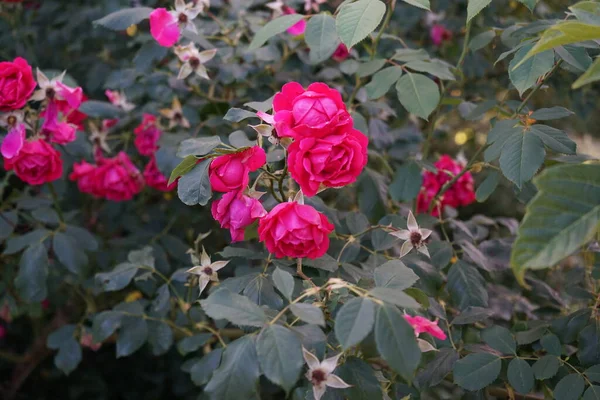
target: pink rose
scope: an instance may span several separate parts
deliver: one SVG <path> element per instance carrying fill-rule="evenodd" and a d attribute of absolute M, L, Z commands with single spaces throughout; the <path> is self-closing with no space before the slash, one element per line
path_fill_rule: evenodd
<path fill-rule="evenodd" d="M 438 47 L 442 45 L 443 43 L 452 39 L 452 32 L 447 29 L 442 25 L 438 24 L 434 24 L 430 29 L 430 37 L 434 45 Z"/>
<path fill-rule="evenodd" d="M 168 178 L 164 176 L 157 166 L 155 157 L 153 156 L 148 163 L 145 168 L 143 172 L 143 176 L 145 181 L 147 185 L 155 189 L 160 191 L 167 192 L 171 191 L 177 187 L 177 181 L 174 181 L 171 185 L 167 185 L 168 181 Z"/>
<path fill-rule="evenodd" d="M 295 202 L 286 202 L 278 205 L 259 221 L 258 233 L 260 241 L 264 242 L 268 250 L 279 258 L 286 257 L 315 259 L 324 255 L 327 251 L 330 243 L 328 235 L 334 230 L 334 226 L 329 222 L 326 216 L 316 211 L 313 207 Z"/>
<path fill-rule="evenodd" d="M 150 28 L 151 34 L 160 45 L 166 47 L 172 47 L 179 39 L 180 35 L 180 31 L 177 18 L 174 15 L 164 8 L 157 8 L 149 15 Z"/>
<path fill-rule="evenodd" d="M 19 109 L 23 107 L 31 96 L 36 86 L 36 82 L 33 76 L 31 67 L 24 58 L 18 57 L 12 62 L 0 62 L 0 111 L 10 111 Z"/>
<path fill-rule="evenodd" d="M 102 190 L 98 188 L 98 183 L 96 179 L 97 166 L 88 163 L 84 160 L 79 163 L 73 163 L 73 170 L 69 176 L 69 179 L 77 182 L 77 185 L 80 191 L 83 193 L 91 194 L 97 197 L 100 197 L 102 193 Z"/>
<path fill-rule="evenodd" d="M 146 156 L 152 156 L 158 149 L 158 141 L 162 133 L 157 126 L 156 120 L 156 116 L 149 114 L 144 114 L 142 122 L 139 126 L 134 129 L 135 138 L 134 143 L 140 154 Z"/>
<path fill-rule="evenodd" d="M 63 121 L 60 117 L 59 112 L 59 106 L 55 101 L 51 100 L 43 114 L 44 114 L 44 122 L 41 128 L 42 130 L 42 134 L 46 136 L 52 142 L 63 145 L 72 142 L 76 139 L 76 134 L 77 126 L 68 122 Z"/>
<path fill-rule="evenodd" d="M 314 196 L 318 192 L 321 185 L 328 187 L 341 187 L 353 183 L 361 173 L 368 160 L 367 154 L 368 138 L 357 130 L 351 129 L 344 133 L 334 134 L 321 138 L 307 137 L 295 141 L 288 147 L 288 165 L 291 175 L 298 183 L 304 194 L 308 196 Z"/>
<path fill-rule="evenodd" d="M 346 45 L 342 43 L 341 42 L 332 56 L 332 59 L 338 62 L 341 62 L 348 58 L 350 54 L 348 49 Z"/>
<path fill-rule="evenodd" d="M 275 126 L 280 137 L 292 137 L 296 139 L 307 136 L 323 137 L 338 130 L 344 131 L 352 127 L 353 123 L 339 92 L 323 83 L 313 83 L 305 90 L 298 82 L 291 82 L 284 85 L 281 91 L 275 95 L 273 103 Z"/>
<path fill-rule="evenodd" d="M 8 133 L 3 140 L 1 146 L 0 151 L 2 155 L 5 159 L 11 159 L 17 156 L 22 148 L 25 142 L 26 136 L 26 128 L 24 124 L 20 123 L 15 126 L 8 131 Z"/>
<path fill-rule="evenodd" d="M 255 146 L 242 151 L 217 157 L 210 163 L 209 172 L 210 183 L 213 190 L 219 192 L 227 192 L 239 190 L 245 188 L 249 182 L 249 172 L 255 171 L 261 167 L 266 163 L 266 153 L 261 147 Z"/>
<path fill-rule="evenodd" d="M 213 218 L 219 222 L 222 228 L 229 229 L 232 238 L 232 242 L 244 241 L 244 229 L 253 223 L 256 219 L 264 217 L 266 213 L 265 209 L 258 200 L 245 195 L 238 191 L 226 193 L 220 200 L 213 201 L 211 210 Z"/>
<path fill-rule="evenodd" d="M 419 316 L 413 317 L 409 315 L 404 315 L 406 320 L 413 328 L 415 332 L 415 336 L 418 336 L 422 333 L 427 333 L 436 338 L 442 340 L 446 340 L 446 335 L 442 329 L 438 327 L 437 321 L 431 321 L 423 317 Z"/>
<path fill-rule="evenodd" d="M 48 143 L 40 138 L 32 141 L 26 141 L 18 154 L 14 157 L 10 159 L 5 159 L 5 170 L 14 170 L 16 175 L 25 182 L 31 185 L 39 185 L 59 179 L 62 175 L 63 169 L 63 165 L 60 153 L 56 150 Z"/>
<path fill-rule="evenodd" d="M 139 171 L 131 161 L 126 153 L 120 152 L 116 157 L 100 160 L 95 176 L 97 186 L 95 190 L 103 197 L 109 200 L 118 201 L 130 200 L 141 191 L 144 185 L 143 177 Z"/>
<path fill-rule="evenodd" d="M 306 20 L 303 19 L 287 29 L 287 33 L 294 36 L 300 35 L 304 33 L 306 29 L 307 24 Z M 288 6 L 283 6 L 282 9 L 283 13 L 287 15 L 293 14 L 297 14 L 295 10 Z"/>

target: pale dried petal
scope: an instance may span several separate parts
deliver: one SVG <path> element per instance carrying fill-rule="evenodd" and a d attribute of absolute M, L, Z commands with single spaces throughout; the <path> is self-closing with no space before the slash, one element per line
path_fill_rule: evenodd
<path fill-rule="evenodd" d="M 425 240 L 426 239 L 431 235 L 432 231 L 433 230 L 425 229 L 420 229 L 421 236 L 421 240 Z"/>
<path fill-rule="evenodd" d="M 324 385 L 321 385 L 317 386 L 313 386 L 313 395 L 315 400 L 320 400 L 326 390 L 326 386 Z"/>
<path fill-rule="evenodd" d="M 211 260 L 209 256 L 206 252 L 204 247 L 202 248 L 201 259 L 201 265 L 207 267 L 205 266 L 209 266 L 211 264 Z"/>
<path fill-rule="evenodd" d="M 425 245 L 423 245 L 417 249 L 418 251 L 419 252 L 423 254 L 429 258 L 431 258 L 427 248 Z"/>
<path fill-rule="evenodd" d="M 187 61 L 186 63 L 184 63 L 180 69 L 179 73 L 177 77 L 178 80 L 182 80 L 188 77 L 193 71 L 192 67 L 191 66 Z"/>
<path fill-rule="evenodd" d="M 328 374 L 332 373 L 335 369 L 338 363 L 339 358 L 343 355 L 340 353 L 332 357 L 325 359 L 321 362 L 320 367 L 322 369 Z"/>
<path fill-rule="evenodd" d="M 209 61 L 214 58 L 217 52 L 217 49 L 209 49 L 198 53 L 198 57 L 199 61 L 203 64 Z"/>
<path fill-rule="evenodd" d="M 211 264 L 210 267 L 213 271 L 217 271 L 221 269 L 226 266 L 229 262 L 229 260 L 227 261 L 217 261 Z"/>
<path fill-rule="evenodd" d="M 320 363 L 317 357 L 311 353 L 303 347 L 302 352 L 303 350 L 303 356 L 310 370 L 313 370 L 319 367 Z"/>
<path fill-rule="evenodd" d="M 412 250 L 413 246 L 411 242 L 407 240 L 403 244 L 400 251 L 400 257 L 404 257 L 406 255 Z"/>
<path fill-rule="evenodd" d="M 396 231 L 390 232 L 391 235 L 396 237 L 402 240 L 409 240 L 410 238 L 410 231 L 406 230 L 398 230 L 400 231 Z"/>
<path fill-rule="evenodd" d="M 419 229 L 419 227 L 415 218 L 412 212 L 413 211 L 409 211 L 408 219 L 407 220 L 407 224 L 408 230 L 413 231 L 418 231 Z"/>
<path fill-rule="evenodd" d="M 199 277 L 199 294 L 201 294 L 208 284 L 211 279 L 206 275 L 204 274 Z"/>
<path fill-rule="evenodd" d="M 326 384 L 326 385 L 330 387 L 342 389 L 351 387 L 353 385 L 350 385 L 345 382 L 339 377 L 337 375 L 331 374 L 327 377 Z"/>

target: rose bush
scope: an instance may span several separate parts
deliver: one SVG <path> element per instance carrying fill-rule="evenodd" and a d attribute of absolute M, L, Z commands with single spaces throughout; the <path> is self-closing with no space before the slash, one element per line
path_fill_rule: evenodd
<path fill-rule="evenodd" d="M 600 169 L 596 125 L 600 8 L 588 0 L 568 5 L 552 0 L 464 0 L 431 2 L 427 0 L 130 1 L 27 1 L 0 1 L 0 141 L 0 355 L 1 399 L 351 399 L 600 399 L 600 290 Z"/>

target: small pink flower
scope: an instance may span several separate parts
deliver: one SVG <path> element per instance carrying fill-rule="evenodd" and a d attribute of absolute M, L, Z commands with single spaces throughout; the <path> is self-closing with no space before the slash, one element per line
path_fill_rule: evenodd
<path fill-rule="evenodd" d="M 134 143 L 140 154 L 146 156 L 152 156 L 158 149 L 158 141 L 162 133 L 157 126 L 156 116 L 149 114 L 144 114 L 142 122 L 139 126 L 134 129 L 135 138 Z"/>
<path fill-rule="evenodd" d="M 211 163 L 209 169 L 209 177 L 211 186 L 214 191 L 221 192 L 227 192 L 239 190 L 243 190 L 249 183 L 249 172 L 255 171 L 261 167 L 266 163 L 266 154 L 264 150 L 257 145 L 248 149 L 238 152 L 217 157 Z"/>
<path fill-rule="evenodd" d="M 430 37 L 434 45 L 438 47 L 442 45 L 443 43 L 452 39 L 452 32 L 447 29 L 442 25 L 436 23 L 431 27 L 430 32 Z"/>
<path fill-rule="evenodd" d="M 338 62 L 341 62 L 348 58 L 350 54 L 348 49 L 346 45 L 342 43 L 341 42 L 332 56 L 332 59 Z"/>
<path fill-rule="evenodd" d="M 12 128 L 5 137 L 2 143 L 1 148 L 1 152 L 2 156 L 6 159 L 11 159 L 18 155 L 20 151 L 24 144 L 26 136 L 26 130 L 25 125 L 21 123 Z"/>
<path fill-rule="evenodd" d="M 291 35 L 295 36 L 303 34 L 305 32 L 307 24 L 306 20 L 303 19 L 286 30 Z M 283 13 L 287 15 L 293 14 L 297 14 L 295 10 L 288 6 L 283 6 L 282 9 Z"/>
<path fill-rule="evenodd" d="M 437 321 L 431 321 L 423 317 L 419 316 L 413 317 L 409 315 L 404 315 L 406 320 L 414 329 L 417 337 L 422 333 L 427 333 L 436 338 L 442 340 L 446 340 L 446 335 L 444 331 L 439 327 Z"/>
<path fill-rule="evenodd" d="M 102 193 L 98 188 L 96 177 L 97 166 L 90 164 L 84 160 L 79 163 L 73 163 L 73 170 L 69 176 L 69 180 L 76 181 L 79 189 L 81 193 L 91 194 L 97 197 L 100 197 Z"/>
<path fill-rule="evenodd" d="M 107 89 L 105 92 L 105 94 L 109 100 L 110 103 L 116 106 L 121 108 L 125 111 L 128 112 L 134 109 L 135 105 L 129 102 L 128 102 L 127 98 L 124 93 Z"/>
<path fill-rule="evenodd" d="M 179 29 L 177 17 L 164 8 L 157 8 L 151 13 L 149 17 L 151 34 L 160 45 L 166 47 L 171 47 L 178 42 L 180 35 L 180 29 Z"/>
<path fill-rule="evenodd" d="M 244 241 L 244 229 L 253 223 L 256 219 L 264 217 L 266 213 L 265 209 L 259 201 L 237 191 L 227 193 L 219 200 L 213 202 L 211 210 L 214 219 L 218 221 L 222 227 L 230 230 L 232 242 Z"/>
<path fill-rule="evenodd" d="M 155 157 L 153 155 L 149 162 L 144 169 L 143 174 L 146 184 L 151 187 L 155 189 L 160 191 L 167 192 L 171 191 L 177 187 L 177 180 L 170 184 L 172 185 L 168 185 L 168 178 L 162 174 L 162 173 L 158 168 Z"/>

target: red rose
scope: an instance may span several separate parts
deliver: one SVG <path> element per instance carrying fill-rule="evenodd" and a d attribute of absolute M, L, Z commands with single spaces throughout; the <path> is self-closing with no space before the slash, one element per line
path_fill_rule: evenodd
<path fill-rule="evenodd" d="M 59 179 L 62 175 L 63 169 L 63 165 L 60 153 L 56 150 L 48 143 L 40 138 L 32 141 L 26 141 L 18 154 L 14 157 L 10 159 L 5 159 L 5 170 L 14 170 L 16 175 L 25 182 L 32 185 L 39 185 Z"/>
<path fill-rule="evenodd" d="M 91 194 L 95 196 L 100 197 L 102 193 L 98 188 L 96 177 L 96 174 L 98 167 L 95 165 L 90 164 L 85 161 L 78 163 L 74 163 L 73 170 L 69 176 L 69 179 L 77 182 L 79 190 L 83 193 Z"/>
<path fill-rule="evenodd" d="M 245 195 L 238 191 L 236 192 L 228 192 L 219 200 L 213 202 L 211 210 L 214 219 L 218 221 L 222 227 L 230 230 L 232 242 L 244 241 L 244 229 L 253 223 L 256 219 L 264 217 L 266 213 L 265 209 L 258 200 Z"/>
<path fill-rule="evenodd" d="M 334 226 L 329 222 L 326 216 L 316 211 L 313 207 L 295 202 L 286 202 L 278 205 L 263 218 L 259 220 L 258 232 L 260 241 L 264 242 L 268 250 L 279 258 L 286 257 L 315 259 L 324 255 L 327 251 L 330 243 L 328 235 L 334 230 Z"/>
<path fill-rule="evenodd" d="M 100 160 L 95 176 L 95 180 L 97 186 L 95 190 L 103 197 L 109 200 L 120 201 L 130 200 L 141 191 L 144 185 L 143 177 L 139 171 L 131 161 L 126 153 L 120 152 L 116 157 Z"/>
<path fill-rule="evenodd" d="M 454 160 L 449 155 L 444 155 L 434 164 L 437 169 L 437 173 L 426 171 L 423 176 L 423 185 L 417 199 L 417 211 L 420 213 L 428 212 L 431 202 L 444 184 L 450 181 L 452 177 L 460 173 L 464 165 Z M 448 189 L 440 199 L 440 204 L 435 206 L 432 211 L 432 216 L 438 216 L 440 207 L 442 209 L 446 206 L 457 208 L 461 206 L 467 206 L 475 201 L 474 179 L 469 171 L 459 178 L 455 184 Z"/>
<path fill-rule="evenodd" d="M 144 114 L 142 123 L 134 129 L 134 133 L 136 136 L 134 140 L 134 144 L 141 155 L 150 156 L 154 154 L 158 149 L 158 141 L 162 133 L 158 128 L 156 122 L 156 116 L 149 114 Z"/>
<path fill-rule="evenodd" d="M 296 140 L 288 147 L 288 165 L 291 175 L 298 183 L 304 194 L 308 196 L 314 196 L 319 190 L 320 185 L 327 187 L 341 187 L 353 183 L 361 173 L 367 162 L 367 154 L 368 138 L 357 130 L 351 129 L 344 133 L 329 135 L 322 138 L 308 137 Z"/>
<path fill-rule="evenodd" d="M 338 62 L 341 62 L 348 58 L 350 54 L 348 49 L 345 44 L 342 43 L 341 42 L 335 51 L 332 56 L 332 59 Z"/>
<path fill-rule="evenodd" d="M 155 157 L 153 156 L 148 163 L 145 168 L 143 172 L 143 176 L 145 181 L 147 185 L 155 189 L 160 191 L 167 192 L 171 191 L 177 187 L 177 181 L 174 181 L 171 185 L 167 185 L 168 181 L 168 178 L 164 176 L 157 166 Z"/>
<path fill-rule="evenodd" d="M 279 136 L 298 138 L 309 136 L 322 137 L 339 130 L 344 131 L 352 127 L 353 123 L 339 92 L 323 83 L 313 83 L 305 90 L 298 82 L 291 82 L 283 86 L 281 91 L 275 95 L 273 104 L 275 127 Z"/>
<path fill-rule="evenodd" d="M 261 147 L 255 146 L 243 151 L 217 157 L 211 163 L 209 169 L 209 177 L 212 190 L 219 192 L 227 192 L 239 190 L 245 188 L 249 182 L 249 173 L 257 170 L 266 163 L 266 153 Z"/>
<path fill-rule="evenodd" d="M 16 110 L 24 107 L 26 103 L 31 96 L 36 86 L 36 82 L 33 76 L 31 67 L 24 58 L 18 57 L 12 62 L 0 62 L 0 111 L 7 111 Z"/>

